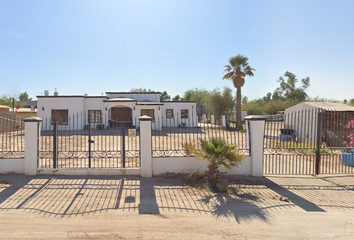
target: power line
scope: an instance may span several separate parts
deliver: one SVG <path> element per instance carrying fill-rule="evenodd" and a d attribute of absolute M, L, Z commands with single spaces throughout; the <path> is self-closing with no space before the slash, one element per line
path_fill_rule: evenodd
<path fill-rule="evenodd" d="M 24 91 L 28 93 L 28 94 L 35 95 L 41 94 L 40 92 L 34 93 L 32 93 L 28 92 L 21 88 L 6 80 L 0 77 L 0 79 L 9 84 L 21 90 L 22 91 Z M 2 94 L 9 95 L 13 95 L 13 93 L 4 93 Z"/>
<path fill-rule="evenodd" d="M 23 89 L 6 80 L 0 77 L 0 79 L 9 84 L 19 89 L 23 90 Z"/>

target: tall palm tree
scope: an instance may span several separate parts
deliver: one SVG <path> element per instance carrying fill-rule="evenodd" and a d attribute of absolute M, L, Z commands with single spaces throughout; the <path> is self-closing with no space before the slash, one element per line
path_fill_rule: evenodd
<path fill-rule="evenodd" d="M 249 66 L 248 59 L 246 56 L 239 54 L 235 56 L 230 58 L 229 61 L 230 65 L 224 65 L 226 74 L 223 76 L 223 80 L 226 79 L 232 80 L 233 84 L 236 89 L 236 126 L 237 130 L 242 130 L 241 113 L 241 87 L 244 85 L 246 76 L 254 76 L 254 71 L 257 71 L 256 70 Z"/>
<path fill-rule="evenodd" d="M 219 177 L 219 173 L 218 169 L 222 164 L 225 168 L 229 169 L 234 166 L 244 158 L 243 156 L 238 154 L 236 146 L 225 141 L 224 139 L 213 138 L 209 140 L 200 139 L 197 148 L 194 144 L 188 143 L 183 144 L 184 148 L 190 153 L 194 154 L 201 159 L 205 159 L 209 161 L 207 175 L 208 183 L 210 187 L 214 190 L 216 190 L 217 185 Z"/>

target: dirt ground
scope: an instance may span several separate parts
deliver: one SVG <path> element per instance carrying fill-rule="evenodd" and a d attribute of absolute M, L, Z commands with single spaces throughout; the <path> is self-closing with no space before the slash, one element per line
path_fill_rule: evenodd
<path fill-rule="evenodd" d="M 240 177 L 228 177 L 229 182 L 239 189 L 238 195 L 214 194 L 204 192 L 184 186 L 182 175 L 171 175 L 149 178 L 144 178 L 129 176 L 60 176 L 56 177 L 48 176 L 27 177 L 22 175 L 0 175 L 0 238 L 5 239 L 175 239 L 352 239 L 354 232 L 354 175 L 338 176 L 270 176 L 262 178 Z"/>

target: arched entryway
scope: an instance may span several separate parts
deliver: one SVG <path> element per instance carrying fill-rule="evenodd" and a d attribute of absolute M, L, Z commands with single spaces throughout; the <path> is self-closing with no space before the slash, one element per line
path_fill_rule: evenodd
<path fill-rule="evenodd" d="M 122 122 L 126 122 L 125 125 L 127 126 L 131 126 L 132 122 L 132 109 L 128 107 L 113 107 L 111 108 L 110 123 L 110 127 L 120 127 L 122 123 Z"/>

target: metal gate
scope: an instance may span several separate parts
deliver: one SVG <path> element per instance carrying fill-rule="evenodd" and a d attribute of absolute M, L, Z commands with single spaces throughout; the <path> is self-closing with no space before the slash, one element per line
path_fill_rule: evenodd
<path fill-rule="evenodd" d="M 47 119 L 43 121 L 41 134 L 39 160 L 38 161 L 38 168 L 68 169 L 85 168 L 123 168 L 140 167 L 140 151 L 139 130 L 135 130 L 135 122 L 131 121 L 118 121 L 100 116 L 88 116 L 87 120 L 83 114 L 76 114 L 71 117 L 55 119 Z"/>
<path fill-rule="evenodd" d="M 290 175 L 307 174 L 311 175 L 326 174 L 339 174 L 354 173 L 354 152 L 350 152 L 352 148 L 348 142 L 352 141 L 352 145 L 354 145 L 354 124 L 352 127 L 349 123 L 354 120 L 354 112 L 333 111 L 317 109 L 311 109 L 273 116 L 270 116 L 266 121 L 265 130 L 264 153 L 264 159 L 263 170 L 264 174 L 286 174 Z"/>

